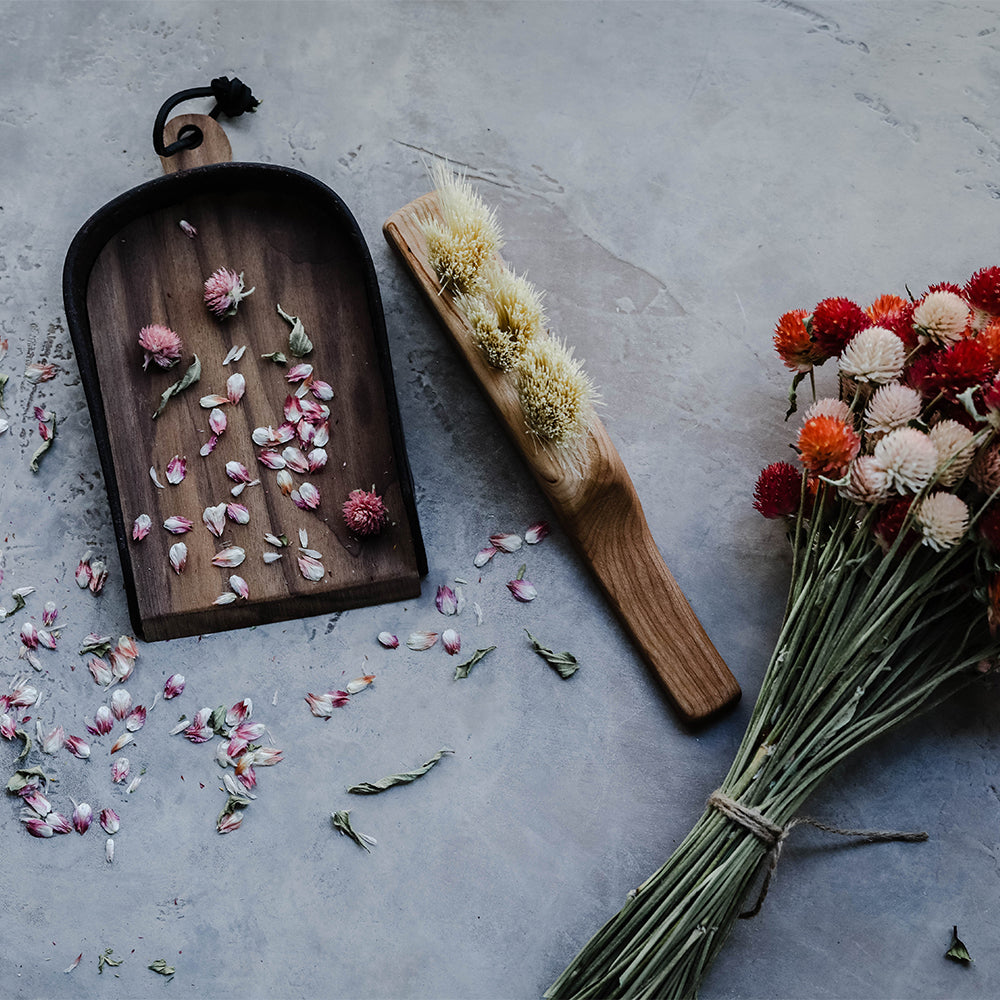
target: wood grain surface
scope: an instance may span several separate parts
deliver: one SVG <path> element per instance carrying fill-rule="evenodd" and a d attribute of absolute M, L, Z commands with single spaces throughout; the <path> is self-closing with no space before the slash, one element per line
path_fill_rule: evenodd
<path fill-rule="evenodd" d="M 380 371 L 363 263 L 341 219 L 325 208 L 267 185 L 230 194 L 194 196 L 138 216 L 118 230 L 96 258 L 87 288 L 87 310 L 126 531 L 138 514 L 147 513 L 154 524 L 146 539 L 128 544 L 143 635 L 148 641 L 219 630 L 416 596 L 420 590 L 417 548 L 401 495 L 399 456 L 395 454 L 387 410 L 387 389 Z M 307 479 L 321 491 L 318 510 L 300 510 L 276 486 L 276 473 L 256 461 L 261 449 L 250 440 L 255 427 L 282 424 L 284 399 L 296 388 L 285 381 L 287 370 L 260 355 L 281 350 L 295 363 L 288 349 L 289 324 L 277 314 L 276 305 L 301 318 L 315 350 L 305 359 L 336 393 L 330 402 L 328 462 L 320 472 L 293 476 L 296 485 Z M 393 523 L 379 537 L 360 541 L 345 528 L 340 509 L 350 490 L 373 488 L 385 498 Z M 245 274 L 246 287 L 256 286 L 233 318 L 215 320 L 203 303 L 203 281 L 222 265 Z M 152 322 L 169 326 L 183 338 L 183 358 L 174 369 L 143 368 L 138 331 Z M 198 451 L 210 436 L 209 409 L 198 405 L 202 395 L 226 393 L 226 378 L 237 370 L 246 378 L 246 392 L 240 403 L 223 405 L 229 424 L 212 454 L 202 458 Z M 201 520 L 205 507 L 235 500 L 249 508 L 249 524 L 228 522 L 222 539 L 213 537 Z M 202 363 L 201 381 L 170 401 L 158 419 L 151 418 L 165 389 L 183 375 L 195 354 Z M 308 547 L 321 552 L 325 575 L 319 583 L 306 580 L 298 567 L 299 528 L 308 532 Z M 225 464 L 240 460 L 260 482 L 233 498 Z M 248 581 L 250 599 L 216 607 L 234 572 Z M 230 570 L 211 565 L 213 556 L 228 544 L 244 548 L 246 560 Z M 290 539 L 280 561 L 264 564 L 265 532 Z M 178 485 L 168 485 L 165 468 L 175 454 L 187 459 L 187 477 Z M 185 571 L 175 574 L 167 557 L 172 543 L 184 541 L 189 553 Z M 161 526 L 173 514 L 193 520 L 194 530 L 176 537 Z M 241 361 L 222 367 L 230 347 L 247 345 Z M 177 223 L 184 218 L 197 228 L 197 238 L 188 238 Z M 156 488 L 148 472 L 152 465 L 166 488 Z"/>
<path fill-rule="evenodd" d="M 427 257 L 427 247 L 415 219 L 439 211 L 434 193 L 418 198 L 392 215 L 383 226 L 385 237 L 398 254 L 485 392 L 494 409 L 552 505 L 564 529 L 579 549 L 648 664 L 652 667 L 680 714 L 689 722 L 703 721 L 740 699 L 740 687 L 708 637 L 661 556 L 648 527 L 638 496 L 618 453 L 601 422 L 595 418 L 587 441 L 582 475 L 571 474 L 557 458 L 526 432 L 513 379 L 490 366 L 472 339 L 471 329 L 448 292 L 442 290 Z"/>

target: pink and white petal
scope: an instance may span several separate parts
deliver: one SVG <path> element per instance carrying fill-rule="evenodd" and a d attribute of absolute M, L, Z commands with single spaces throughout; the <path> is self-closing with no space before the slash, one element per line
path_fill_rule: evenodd
<path fill-rule="evenodd" d="M 214 434 L 199 448 L 199 453 L 202 457 L 206 457 L 214 451 L 218 442 L 218 435 Z"/>
<path fill-rule="evenodd" d="M 217 553 L 212 559 L 212 564 L 218 567 L 225 568 L 234 568 L 242 564 L 245 559 L 245 550 L 238 546 L 230 546 Z"/>
<path fill-rule="evenodd" d="M 537 596 L 537 591 L 533 584 L 529 581 L 524 579 L 516 579 L 508 582 L 506 586 L 511 593 L 519 602 L 526 603 L 534 600 Z"/>
<path fill-rule="evenodd" d="M 511 533 L 498 533 L 490 536 L 489 541 L 492 546 L 499 550 L 507 553 L 511 553 L 520 549 L 522 545 L 522 539 L 519 535 Z"/>
<path fill-rule="evenodd" d="M 199 403 L 200 407 L 204 409 L 212 409 L 223 405 L 227 405 L 230 401 L 228 397 L 217 394 L 209 394 L 200 398 Z"/>
<path fill-rule="evenodd" d="M 206 507 L 202 516 L 202 520 L 210 532 L 216 537 L 221 537 L 225 529 L 225 522 L 227 505 L 224 502 L 214 506 Z"/>
<path fill-rule="evenodd" d="M 234 372 L 227 380 L 227 397 L 229 402 L 234 405 L 239 403 L 245 393 L 246 387 L 245 377 L 240 372 Z"/>
<path fill-rule="evenodd" d="M 237 503 L 229 503 L 226 507 L 226 514 L 229 519 L 238 524 L 244 525 L 248 523 L 250 519 L 249 509 L 244 505 Z"/>
<path fill-rule="evenodd" d="M 537 544 L 546 538 L 550 532 L 550 524 L 546 521 L 541 521 L 532 525 L 525 531 L 524 540 L 526 543 L 532 545 Z"/>
<path fill-rule="evenodd" d="M 186 566 L 188 554 L 187 547 L 183 542 L 178 542 L 171 546 L 169 553 L 169 561 L 176 574 L 181 574 Z"/>
<path fill-rule="evenodd" d="M 426 650 L 432 647 L 437 641 L 439 637 L 438 633 L 432 631 L 418 630 L 411 633 L 407 639 L 406 644 L 411 650 L 418 651 Z"/>
<path fill-rule="evenodd" d="M 304 578 L 312 582 L 318 582 L 322 580 L 326 572 L 322 563 L 318 560 L 310 556 L 300 554 L 297 559 L 300 572 Z"/>
<path fill-rule="evenodd" d="M 449 628 L 445 630 L 442 636 L 442 643 L 446 651 L 449 655 L 453 655 L 459 652 L 461 648 L 461 638 L 457 631 Z"/>
<path fill-rule="evenodd" d="M 150 533 L 152 522 L 148 514 L 143 513 L 137 516 L 134 521 L 132 531 L 132 537 L 134 541 L 139 541 L 145 538 Z"/>
<path fill-rule="evenodd" d="M 215 436 L 221 436 L 227 428 L 228 421 L 225 412 L 219 408 L 214 408 L 209 415 L 209 425 Z"/>
<path fill-rule="evenodd" d="M 479 569 L 491 560 L 498 550 L 496 547 L 491 545 L 483 548 L 476 555 L 473 561 L 475 566 Z"/>
<path fill-rule="evenodd" d="M 166 470 L 166 477 L 168 482 L 172 485 L 178 485 L 183 481 L 186 475 L 186 458 L 183 458 L 179 455 L 175 455 L 168 463 Z"/>
<path fill-rule="evenodd" d="M 249 598 L 249 588 L 245 579 L 235 574 L 230 576 L 229 580 L 229 584 L 233 592 L 239 597 L 245 600 Z"/>

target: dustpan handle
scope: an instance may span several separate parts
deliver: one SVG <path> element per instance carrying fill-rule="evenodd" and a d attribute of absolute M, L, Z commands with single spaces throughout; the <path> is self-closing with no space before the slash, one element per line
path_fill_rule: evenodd
<path fill-rule="evenodd" d="M 203 132 L 195 125 L 187 125 L 182 128 L 176 140 L 168 145 L 164 144 L 163 138 L 167 117 L 173 108 L 184 101 L 214 96 L 216 104 L 208 115 L 216 120 L 221 112 L 230 117 L 236 117 L 246 112 L 253 112 L 261 102 L 253 96 L 249 87 L 237 78 L 220 77 L 212 80 L 208 87 L 190 88 L 172 95 L 161 107 L 154 122 L 153 131 L 153 146 L 158 155 L 168 157 L 182 150 L 197 148 L 203 140 Z"/>

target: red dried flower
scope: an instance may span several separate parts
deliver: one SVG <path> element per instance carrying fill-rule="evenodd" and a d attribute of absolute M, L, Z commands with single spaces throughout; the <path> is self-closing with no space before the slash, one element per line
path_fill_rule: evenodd
<path fill-rule="evenodd" d="M 357 489 L 350 493 L 342 508 L 346 526 L 355 534 L 365 536 L 378 534 L 388 522 L 388 512 L 382 498 L 375 493 Z"/>
<path fill-rule="evenodd" d="M 885 294 L 880 296 L 864 311 L 875 325 L 884 325 L 883 320 L 905 308 L 908 304 L 906 300 L 899 296 L 892 294 Z"/>
<path fill-rule="evenodd" d="M 900 498 L 885 505 L 874 526 L 874 536 L 882 548 L 888 551 L 899 535 L 913 498 Z M 911 530 L 903 544 L 905 548 L 909 548 L 917 539 L 916 533 Z"/>
<path fill-rule="evenodd" d="M 808 471 L 814 475 L 839 476 L 845 471 L 850 462 L 860 452 L 860 439 L 856 432 L 842 420 L 836 417 L 819 415 L 806 421 L 799 434 L 798 445 L 800 459 Z"/>
<path fill-rule="evenodd" d="M 820 364 L 825 360 L 825 356 L 814 343 L 804 321 L 808 315 L 805 310 L 793 310 L 781 316 L 776 326 L 773 340 L 775 348 L 784 365 L 792 371 L 801 372 L 809 371 L 815 364 Z"/>
<path fill-rule="evenodd" d="M 981 269 L 973 274 L 967 282 L 963 290 L 964 295 L 972 307 L 992 316 L 1000 315 L 1000 267 L 993 266 Z"/>
<path fill-rule="evenodd" d="M 919 343 L 917 332 L 913 324 L 914 302 L 904 302 L 899 307 L 883 316 L 878 324 L 896 334 L 903 342 L 908 352 L 917 347 Z"/>
<path fill-rule="evenodd" d="M 814 309 L 810 322 L 810 333 L 824 357 L 837 357 L 846 345 L 858 332 L 873 325 L 872 320 L 856 303 L 844 297 L 835 297 L 822 300 Z"/>
<path fill-rule="evenodd" d="M 931 398 L 941 394 L 950 401 L 955 401 L 960 393 L 972 386 L 981 385 L 991 376 L 993 368 L 989 355 L 978 339 L 962 339 L 948 348 L 927 353 L 916 359 L 911 366 L 908 375 L 908 381 L 926 397 Z"/>
<path fill-rule="evenodd" d="M 993 502 L 980 517 L 977 525 L 982 538 L 996 551 L 1000 551 L 1000 503 Z"/>
<path fill-rule="evenodd" d="M 152 324 L 142 328 L 139 333 L 138 342 L 145 352 L 144 357 L 143 368 L 146 369 L 151 361 L 155 362 L 158 367 L 167 368 L 176 364 L 181 355 L 182 346 L 180 337 L 170 328 L 159 324 Z"/>
<path fill-rule="evenodd" d="M 990 360 L 991 367 L 995 369 L 1000 368 L 1000 318 L 995 318 L 988 323 L 975 337 L 976 342 L 982 346 Z"/>
<path fill-rule="evenodd" d="M 933 292 L 942 291 L 948 291 L 964 297 L 963 289 L 958 285 L 952 282 L 940 282 L 929 286 L 925 295 Z"/>
<path fill-rule="evenodd" d="M 768 466 L 761 471 L 755 487 L 753 505 L 765 518 L 774 519 L 795 514 L 801 499 L 802 478 L 800 472 L 788 462 L 776 462 Z"/>

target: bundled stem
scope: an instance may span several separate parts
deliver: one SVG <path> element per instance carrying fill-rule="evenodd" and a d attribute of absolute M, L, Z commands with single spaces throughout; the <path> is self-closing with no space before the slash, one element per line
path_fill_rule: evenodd
<path fill-rule="evenodd" d="M 833 502 L 833 486 L 821 486 L 809 519 L 798 516 L 793 533 L 795 556 L 787 613 L 751 719 L 732 766 L 718 792 L 758 812 L 777 828 L 785 828 L 820 782 L 846 756 L 945 697 L 964 681 L 977 676 L 976 664 L 998 652 L 988 629 L 983 606 L 973 593 L 975 546 L 958 546 L 941 554 L 916 544 L 904 529 L 886 554 L 871 539 L 872 509 L 858 523 L 857 508 Z M 730 930 L 771 844 L 710 806 L 671 857 L 591 940 L 546 993 L 546 998 L 692 998 Z"/>

